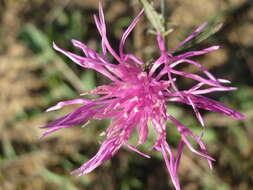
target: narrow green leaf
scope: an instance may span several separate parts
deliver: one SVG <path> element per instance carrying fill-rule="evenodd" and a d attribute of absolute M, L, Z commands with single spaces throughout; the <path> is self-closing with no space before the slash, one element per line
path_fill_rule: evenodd
<path fill-rule="evenodd" d="M 89 91 L 95 88 L 96 86 L 95 74 L 92 70 L 89 70 L 85 71 L 83 75 L 81 77 L 82 82 L 84 86 L 84 91 Z"/>
<path fill-rule="evenodd" d="M 47 169 L 44 169 L 41 171 L 41 175 L 47 180 L 52 183 L 56 184 L 60 186 L 60 189 L 65 190 L 78 190 L 76 186 L 75 188 L 75 185 L 70 181 L 68 177 L 54 173 Z"/>
<path fill-rule="evenodd" d="M 3 151 L 4 157 L 6 157 L 8 159 L 12 159 L 16 157 L 16 153 L 10 141 L 7 137 L 4 136 L 2 144 Z"/>
<path fill-rule="evenodd" d="M 179 48 L 179 49 L 174 52 L 176 53 L 180 53 L 185 51 L 193 47 L 210 37 L 216 33 L 222 28 L 223 24 L 221 21 L 221 16 L 225 15 L 223 14 L 225 13 L 221 12 L 219 14 L 209 20 L 207 25 L 200 33 L 200 34 L 190 41 L 183 46 Z"/>
<path fill-rule="evenodd" d="M 164 24 L 164 20 L 162 15 L 157 12 L 152 5 L 153 4 L 151 4 L 146 0 L 140 0 L 143 5 L 143 6 L 145 10 L 146 15 L 151 24 L 158 33 L 159 31 L 162 35 L 165 31 Z"/>

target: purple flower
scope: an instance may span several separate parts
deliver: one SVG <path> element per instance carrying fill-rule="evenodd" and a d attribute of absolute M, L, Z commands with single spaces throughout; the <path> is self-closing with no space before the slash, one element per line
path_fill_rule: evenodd
<path fill-rule="evenodd" d="M 167 168 L 176 189 L 179 190 L 180 186 L 178 178 L 178 169 L 181 155 L 185 146 L 198 155 L 207 159 L 211 169 L 213 158 L 209 156 L 205 146 L 200 136 L 195 135 L 191 130 L 182 124 L 167 112 L 167 102 L 178 102 L 190 105 L 201 125 L 205 126 L 198 108 L 217 112 L 240 119 L 244 116 L 237 112 L 232 110 L 218 102 L 203 96 L 203 94 L 219 91 L 226 91 L 235 90 L 235 88 L 223 86 L 222 83 L 229 83 L 229 81 L 222 79 L 217 79 L 199 63 L 188 58 L 198 55 L 201 55 L 218 49 L 220 46 L 214 46 L 198 51 L 193 51 L 182 54 L 176 56 L 172 56 L 173 52 L 195 37 L 205 27 L 206 22 L 199 27 L 188 37 L 175 48 L 169 51 L 165 49 L 164 40 L 160 34 L 157 34 L 158 45 L 161 53 L 160 57 L 154 61 L 151 67 L 148 71 L 144 70 L 145 63 L 133 55 L 124 53 L 124 45 L 126 39 L 137 23 L 144 11 L 142 10 L 123 34 L 119 46 L 119 53 L 113 50 L 107 38 L 105 22 L 102 8 L 100 5 L 98 18 L 95 14 L 94 19 L 98 30 L 102 38 L 102 46 L 103 54 L 101 55 L 80 42 L 75 40 L 72 41 L 73 45 L 79 48 L 83 51 L 84 55 L 80 56 L 57 47 L 54 43 L 53 47 L 58 51 L 64 54 L 76 63 L 82 67 L 96 70 L 111 80 L 110 85 L 102 85 L 91 91 L 83 94 L 84 95 L 93 94 L 101 96 L 93 99 L 82 98 L 61 102 L 46 111 L 56 110 L 68 105 L 75 104 L 80 104 L 81 106 L 73 112 L 50 123 L 42 127 L 48 130 L 41 135 L 45 136 L 60 129 L 67 128 L 77 125 L 87 126 L 93 120 L 100 120 L 111 118 L 111 123 L 104 133 L 106 137 L 99 150 L 95 156 L 72 173 L 79 173 L 79 176 L 89 173 L 93 170 L 116 154 L 121 147 L 125 146 L 134 151 L 147 158 L 151 157 L 140 151 L 128 142 L 136 128 L 139 137 L 138 144 L 146 143 L 149 130 L 155 133 L 157 138 L 153 148 L 162 153 Z M 181 137 L 176 154 L 166 140 L 167 135 L 166 130 L 167 120 L 170 120 L 178 130 Z M 196 85 L 186 90 L 179 90 L 176 85 L 176 76 L 186 77 L 196 81 Z M 176 67 L 183 63 L 187 63 L 199 68 L 204 73 L 205 77 L 177 70 Z M 119 64 L 113 64 L 108 61 L 108 54 L 112 55 Z M 192 138 L 199 146 L 199 150 L 195 149 L 187 138 Z"/>

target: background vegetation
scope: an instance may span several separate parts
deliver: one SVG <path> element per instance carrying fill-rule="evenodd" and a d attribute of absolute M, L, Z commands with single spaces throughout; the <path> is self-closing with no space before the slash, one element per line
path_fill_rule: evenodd
<path fill-rule="evenodd" d="M 60 131 L 41 140 L 37 138 L 43 132 L 37 128 L 54 119 L 71 111 L 73 107 L 50 113 L 43 113 L 47 108 L 59 101 L 78 97 L 80 92 L 89 90 L 100 84 L 109 81 L 92 71 L 83 69 L 77 66 L 61 55 L 52 50 L 52 40 L 62 47 L 77 52 L 70 44 L 70 39 L 76 39 L 84 42 L 100 52 L 100 39 L 92 18 L 92 14 L 97 13 L 98 0 L 1 0 L 0 6 L 0 119 L 0 190 L 100 190 L 158 190 L 173 189 L 161 156 L 149 150 L 148 146 L 143 147 L 147 152 L 151 152 L 152 159 L 147 159 L 123 149 L 111 160 L 88 175 L 78 178 L 68 173 L 78 167 L 95 154 L 102 139 L 98 136 L 106 126 L 106 122 L 97 122 L 85 129 L 77 127 Z M 205 161 L 186 150 L 180 168 L 181 182 L 184 190 L 230 190 L 248 190 L 253 189 L 253 132 L 252 128 L 253 118 L 253 21 L 253 4 L 251 0 L 193 0 L 189 1 L 179 0 L 166 0 L 167 25 L 176 29 L 168 36 L 168 46 L 173 47 L 196 27 L 205 21 L 224 22 L 223 27 L 213 36 L 192 49 L 199 49 L 215 44 L 223 46 L 220 50 L 198 58 L 201 63 L 219 77 L 230 79 L 239 90 L 234 92 L 213 94 L 212 97 L 237 110 L 246 115 L 246 119 L 240 121 L 213 113 L 204 113 L 204 118 L 207 126 L 204 138 L 211 154 L 216 160 L 213 171 L 210 171 Z M 120 36 L 136 14 L 142 8 L 136 0 L 103 0 L 108 30 L 108 36 L 114 47 L 117 47 Z M 145 15 L 127 42 L 127 50 L 148 61 L 157 55 L 157 47 L 154 36 L 148 32 L 150 27 Z M 177 105 L 167 106 L 170 111 L 197 133 L 201 133 L 201 128 L 193 116 L 191 109 Z M 173 135 L 173 128 L 169 128 L 169 142 L 176 147 L 177 137 Z M 181 80 L 182 87 L 191 85 L 190 81 Z M 193 72 L 199 72 L 190 67 L 183 67 L 183 69 Z M 159 11 L 159 0 L 156 6 Z"/>

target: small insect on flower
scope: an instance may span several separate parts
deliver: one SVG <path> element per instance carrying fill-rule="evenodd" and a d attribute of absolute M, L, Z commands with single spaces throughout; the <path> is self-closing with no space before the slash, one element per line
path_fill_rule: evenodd
<path fill-rule="evenodd" d="M 236 88 L 224 86 L 225 83 L 230 83 L 228 80 L 216 78 L 199 63 L 190 59 L 191 57 L 208 53 L 212 51 L 217 50 L 220 46 L 214 46 L 198 51 L 191 51 L 176 56 L 172 56 L 175 51 L 189 41 L 198 35 L 202 29 L 206 26 L 206 22 L 197 28 L 193 33 L 172 50 L 166 50 L 163 37 L 158 33 L 157 40 L 161 55 L 154 61 L 148 69 L 144 69 L 146 63 L 131 54 L 125 53 L 124 48 L 125 41 L 143 14 L 143 10 L 138 14 L 131 24 L 123 34 L 120 41 L 118 53 L 112 48 L 107 37 L 104 15 L 101 5 L 99 8 L 99 16 L 94 15 L 95 22 L 102 39 L 102 56 L 84 44 L 76 40 L 72 40 L 73 45 L 81 49 L 84 55 L 78 55 L 60 48 L 55 44 L 53 44 L 54 49 L 64 54 L 77 64 L 86 69 L 92 69 L 107 77 L 112 82 L 108 85 L 102 85 L 89 92 L 84 93 L 83 95 L 94 94 L 100 96 L 94 99 L 82 98 L 60 102 L 46 111 L 58 110 L 65 106 L 73 104 L 80 104 L 80 107 L 75 110 L 71 113 L 52 122 L 40 128 L 47 129 L 41 136 L 45 136 L 60 129 L 72 127 L 80 124 L 86 126 L 93 120 L 100 120 L 111 118 L 110 124 L 104 132 L 106 138 L 95 156 L 85 163 L 79 169 L 72 171 L 80 176 L 89 173 L 116 154 L 122 146 L 124 146 L 137 153 L 149 159 L 150 156 L 140 151 L 128 142 L 135 130 L 137 131 L 139 139 L 138 144 L 146 143 L 150 129 L 156 134 L 156 140 L 152 148 L 162 153 L 169 174 L 176 189 L 180 190 L 180 185 L 178 177 L 178 171 L 180 160 L 184 147 L 188 147 L 192 152 L 206 159 L 211 169 L 214 160 L 208 153 L 206 148 L 200 136 L 195 135 L 192 131 L 167 112 L 167 104 L 170 102 L 179 102 L 191 106 L 200 124 L 204 127 L 204 122 L 199 111 L 201 109 L 217 112 L 240 119 L 245 116 L 217 102 L 202 95 L 217 91 L 228 91 L 235 90 Z M 181 137 L 176 155 L 172 150 L 166 139 L 167 138 L 166 127 L 169 120 L 173 123 Z M 176 83 L 176 76 L 186 77 L 196 81 L 197 84 L 186 90 L 178 90 Z M 182 63 L 190 64 L 200 69 L 206 77 L 204 77 L 178 70 L 175 68 Z M 199 146 L 199 150 L 195 149 L 188 139 L 190 136 Z M 110 63 L 108 57 L 109 53 L 118 63 L 116 64 Z"/>

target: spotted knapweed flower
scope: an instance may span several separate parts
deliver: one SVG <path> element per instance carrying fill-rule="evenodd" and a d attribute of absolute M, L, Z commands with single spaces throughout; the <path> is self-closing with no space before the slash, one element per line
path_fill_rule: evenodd
<path fill-rule="evenodd" d="M 84 55 L 78 55 L 64 50 L 53 44 L 54 49 L 64 54 L 77 64 L 84 68 L 96 70 L 111 80 L 110 84 L 100 86 L 89 92 L 82 95 L 93 94 L 100 96 L 94 99 L 82 98 L 60 102 L 46 111 L 56 110 L 68 105 L 75 104 L 80 104 L 80 107 L 75 110 L 71 113 L 52 122 L 42 127 L 48 130 L 41 135 L 45 136 L 60 129 L 67 128 L 77 125 L 87 126 L 93 120 L 100 120 L 111 118 L 111 122 L 108 128 L 104 132 L 106 137 L 99 150 L 96 155 L 72 173 L 79 173 L 79 176 L 89 173 L 116 154 L 123 145 L 145 157 L 149 158 L 150 156 L 140 151 L 133 145 L 129 144 L 129 140 L 136 129 L 139 139 L 137 144 L 142 144 L 147 141 L 149 129 L 155 133 L 157 138 L 152 148 L 162 153 L 169 174 L 176 189 L 179 190 L 180 186 L 178 178 L 178 169 L 180 160 L 184 147 L 188 147 L 191 151 L 207 160 L 211 169 L 213 158 L 209 156 L 206 148 L 200 136 L 195 135 L 192 131 L 167 112 L 167 102 L 178 102 L 186 104 L 192 107 L 196 117 L 202 126 L 205 126 L 199 110 L 200 109 L 208 110 L 241 119 L 244 115 L 232 110 L 220 103 L 203 96 L 203 94 L 219 91 L 226 91 L 235 90 L 235 88 L 223 86 L 222 83 L 229 83 L 228 80 L 216 78 L 199 63 L 188 58 L 198 55 L 201 55 L 218 49 L 220 46 L 214 46 L 198 51 L 193 51 L 173 56 L 174 51 L 198 35 L 205 26 L 206 22 L 200 26 L 188 37 L 172 50 L 166 50 L 163 37 L 158 32 L 157 37 L 158 46 L 161 53 L 160 57 L 154 61 L 149 69 L 145 68 L 145 62 L 132 55 L 124 52 L 124 46 L 126 39 L 137 23 L 143 13 L 143 9 L 136 17 L 121 37 L 118 53 L 111 46 L 106 35 L 106 28 L 103 11 L 100 5 L 99 12 L 99 16 L 94 15 L 95 22 L 102 39 L 102 56 L 90 48 L 78 41 L 72 40 L 73 45 L 81 49 Z M 173 127 L 172 124 L 176 127 L 181 138 L 176 154 L 166 140 L 167 136 L 166 127 Z M 176 84 L 177 76 L 186 77 L 196 81 L 196 85 L 186 90 L 179 90 Z M 190 64 L 200 69 L 205 77 L 189 73 L 175 69 L 183 63 Z M 116 64 L 110 63 L 108 57 L 109 53 L 118 63 Z M 197 150 L 190 142 L 189 138 L 193 139 L 199 147 Z M 167 126 L 168 121 L 173 123 Z M 173 109 L 169 105 L 168 109 Z"/>

